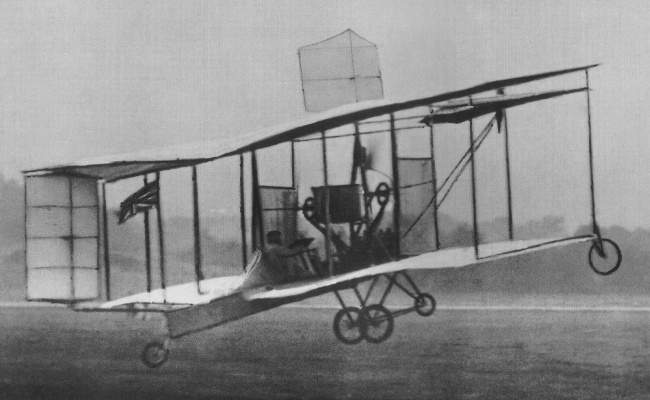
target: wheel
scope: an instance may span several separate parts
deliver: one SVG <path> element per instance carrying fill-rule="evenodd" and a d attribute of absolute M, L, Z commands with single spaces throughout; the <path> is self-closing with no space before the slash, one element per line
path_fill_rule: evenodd
<path fill-rule="evenodd" d="M 593 242 L 589 252 L 589 265 L 595 273 L 605 276 L 614 273 L 619 268 L 622 261 L 622 254 L 618 245 L 613 241 L 609 239 L 600 239 L 601 248 L 597 240 Z M 612 264 L 614 260 L 613 266 L 609 267 L 607 266 Z"/>
<path fill-rule="evenodd" d="M 156 368 L 160 366 L 166 362 L 168 358 L 169 354 L 169 349 L 163 344 L 159 342 L 151 342 L 145 346 L 141 354 L 141 359 L 143 363 L 147 366 L 151 368 Z"/>
<path fill-rule="evenodd" d="M 361 332 L 364 339 L 371 343 L 381 343 L 390 337 L 393 331 L 394 325 L 394 319 L 391 313 L 384 306 L 377 304 L 364 308 L 361 312 L 360 318 L 362 319 Z"/>
<path fill-rule="evenodd" d="M 429 316 L 433 314 L 436 308 L 436 302 L 433 296 L 427 293 L 422 293 L 417 296 L 414 303 L 415 310 L 419 315 L 424 316 Z"/>
<path fill-rule="evenodd" d="M 336 338 L 346 344 L 358 344 L 363 338 L 360 326 L 360 312 L 359 308 L 353 307 L 347 307 L 338 311 L 334 319 L 333 327 Z"/>
<path fill-rule="evenodd" d="M 390 196 L 390 187 L 384 182 L 382 182 L 376 187 L 375 192 L 377 199 L 379 205 L 383 206 L 387 204 Z"/>

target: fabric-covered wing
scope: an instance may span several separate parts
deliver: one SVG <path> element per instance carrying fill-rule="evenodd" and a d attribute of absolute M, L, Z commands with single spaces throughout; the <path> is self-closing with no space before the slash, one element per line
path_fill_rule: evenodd
<path fill-rule="evenodd" d="M 441 105 L 439 109 L 435 111 L 430 115 L 421 120 L 421 122 L 429 125 L 439 123 L 459 123 L 488 114 L 497 112 L 501 110 L 533 102 L 552 98 L 589 90 L 586 87 L 569 90 L 555 91 L 527 94 L 511 95 L 505 95 L 486 98 L 468 99 L 461 102 L 457 101 Z"/>
<path fill-rule="evenodd" d="M 276 299 L 305 295 L 311 292 L 321 292 L 327 288 L 333 288 L 345 283 L 363 280 L 378 275 L 406 270 L 456 268 L 474 265 L 513 256 L 574 244 L 590 241 L 596 239 L 592 234 L 573 238 L 515 241 L 502 242 L 479 245 L 479 251 L 484 254 L 495 254 L 492 256 L 488 256 L 476 259 L 473 247 L 453 248 L 431 252 L 403 260 L 384 264 L 308 283 L 299 283 L 289 284 L 266 291 L 251 292 L 245 296 L 249 300 Z"/>
<path fill-rule="evenodd" d="M 267 147 L 297 139 L 304 136 L 335 128 L 358 121 L 408 109 L 461 98 L 484 92 L 575 72 L 585 71 L 598 65 L 597 64 L 489 82 L 464 89 L 430 96 L 391 102 L 383 100 L 370 101 L 342 106 L 310 117 L 302 120 L 250 133 L 234 135 L 224 139 L 193 143 L 112 156 L 87 158 L 73 163 L 24 171 L 29 175 L 48 174 L 58 174 L 114 181 L 153 172 L 194 165 L 224 157 Z M 487 104 L 482 110 L 488 110 Z"/>

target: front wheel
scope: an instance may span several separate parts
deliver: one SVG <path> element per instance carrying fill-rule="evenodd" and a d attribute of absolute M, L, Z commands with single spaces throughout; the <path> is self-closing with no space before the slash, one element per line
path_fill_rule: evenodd
<path fill-rule="evenodd" d="M 141 359 L 144 364 L 148 367 L 152 368 L 156 368 L 160 366 L 166 362 L 169 356 L 169 349 L 162 343 L 154 341 L 146 345 L 143 350 L 141 354 Z"/>
<path fill-rule="evenodd" d="M 334 332 L 337 339 L 346 344 L 357 344 L 363 339 L 361 326 L 360 313 L 359 308 L 353 307 L 347 307 L 338 311 L 334 318 L 333 327 Z"/>
<path fill-rule="evenodd" d="M 390 311 L 383 306 L 378 304 L 375 304 L 362 309 L 360 317 L 362 321 L 361 330 L 362 328 L 362 335 L 366 341 L 377 344 L 383 342 L 391 336 L 394 328 L 394 319 Z"/>
<path fill-rule="evenodd" d="M 433 296 L 427 293 L 421 293 L 415 298 L 415 302 L 414 306 L 417 313 L 422 316 L 429 316 L 433 314 L 436 309 L 436 302 Z"/>
<path fill-rule="evenodd" d="M 601 239 L 600 242 L 598 240 L 594 240 L 589 252 L 589 264 L 593 271 L 598 274 L 604 276 L 612 274 L 620 267 L 622 260 L 622 254 L 618 245 L 613 241 L 609 239 Z"/>

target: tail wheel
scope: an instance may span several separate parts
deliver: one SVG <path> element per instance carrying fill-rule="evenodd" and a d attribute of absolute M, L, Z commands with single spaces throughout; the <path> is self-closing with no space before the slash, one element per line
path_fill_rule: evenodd
<path fill-rule="evenodd" d="M 144 364 L 148 367 L 152 368 L 156 368 L 160 366 L 166 362 L 169 356 L 169 350 L 163 343 L 157 342 L 151 342 L 145 346 L 141 354 L 141 359 Z"/>
<path fill-rule="evenodd" d="M 390 337 L 394 328 L 394 319 L 391 313 L 384 306 L 377 304 L 366 307 L 362 310 L 360 317 L 362 321 L 361 332 L 364 339 L 371 343 L 381 343 Z"/>
<path fill-rule="evenodd" d="M 346 344 L 357 344 L 363 339 L 360 316 L 361 312 L 359 308 L 353 307 L 347 307 L 338 311 L 334 318 L 333 329 L 337 339 Z"/>
<path fill-rule="evenodd" d="M 421 293 L 415 298 L 415 302 L 414 306 L 417 313 L 422 316 L 429 316 L 433 314 L 436 309 L 436 302 L 433 296 L 427 293 Z"/>
<path fill-rule="evenodd" d="M 622 254 L 618 245 L 613 241 L 609 239 L 603 239 L 599 240 L 594 240 L 589 253 L 589 264 L 593 271 L 597 274 L 604 276 L 612 274 L 620 267 L 622 260 Z"/>

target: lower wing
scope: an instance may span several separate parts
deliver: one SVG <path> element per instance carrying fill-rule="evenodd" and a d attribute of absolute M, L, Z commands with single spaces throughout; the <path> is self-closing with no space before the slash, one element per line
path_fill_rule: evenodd
<path fill-rule="evenodd" d="M 532 240 L 499 242 L 479 245 L 479 255 L 477 259 L 474 247 L 452 248 L 435 251 L 404 259 L 399 261 L 391 262 L 368 268 L 307 283 L 303 282 L 285 285 L 264 291 L 257 291 L 243 294 L 249 300 L 274 299 L 306 295 L 311 292 L 319 292 L 329 287 L 334 288 L 347 282 L 363 280 L 378 275 L 406 270 L 456 268 L 469 266 L 528 253 L 585 242 L 597 239 L 592 234 L 578 237 L 555 239 Z"/>

